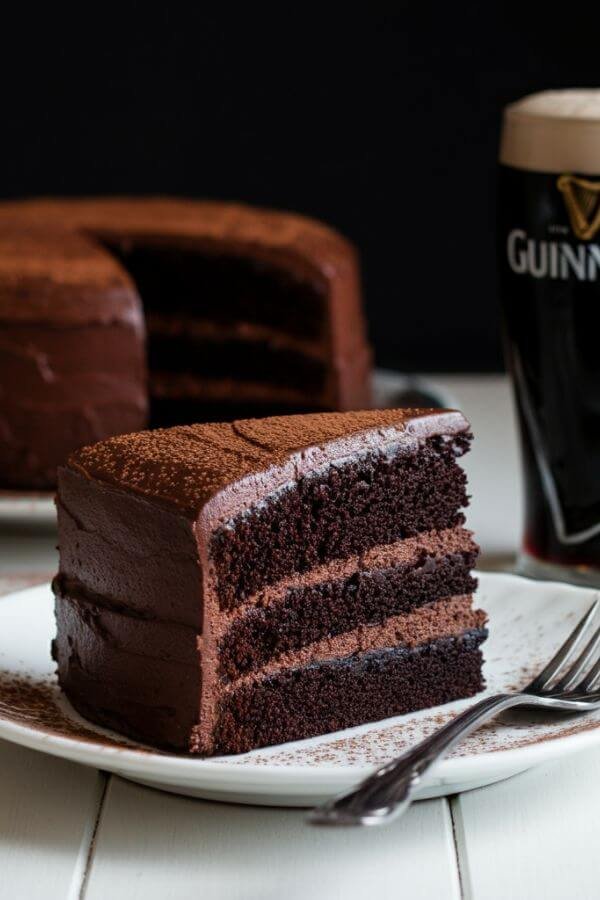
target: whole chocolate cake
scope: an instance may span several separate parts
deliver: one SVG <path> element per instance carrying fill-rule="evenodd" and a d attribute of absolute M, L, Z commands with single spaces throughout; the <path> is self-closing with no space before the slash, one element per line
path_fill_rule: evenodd
<path fill-rule="evenodd" d="M 56 467 L 78 446 L 139 428 L 282 413 L 363 408 L 370 402 L 370 352 L 366 342 L 355 249 L 331 228 L 301 216 L 222 203 L 161 199 L 35 200 L 0 204 L 0 485 L 50 488 L 56 481 Z M 146 323 L 147 363 L 139 361 Z"/>
<path fill-rule="evenodd" d="M 484 612 L 472 608 L 473 568 L 479 549 L 463 526 L 466 478 L 456 459 L 468 449 L 471 437 L 466 419 L 456 411 L 390 410 L 340 414 L 318 414 L 180 427 L 116 437 L 76 452 L 60 473 L 58 494 L 60 570 L 55 582 L 57 634 L 53 649 L 61 685 L 76 708 L 87 718 L 154 745 L 201 754 L 236 753 L 265 745 L 308 737 L 468 696 L 483 688 L 480 645 L 486 635 Z"/>

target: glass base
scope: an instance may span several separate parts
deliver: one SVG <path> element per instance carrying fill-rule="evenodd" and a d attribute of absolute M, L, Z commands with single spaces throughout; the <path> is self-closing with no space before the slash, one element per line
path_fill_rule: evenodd
<path fill-rule="evenodd" d="M 515 572 L 520 575 L 534 579 L 566 582 L 587 587 L 600 587 L 600 569 L 593 569 L 585 566 L 575 567 L 541 560 L 522 552 L 518 557 Z"/>

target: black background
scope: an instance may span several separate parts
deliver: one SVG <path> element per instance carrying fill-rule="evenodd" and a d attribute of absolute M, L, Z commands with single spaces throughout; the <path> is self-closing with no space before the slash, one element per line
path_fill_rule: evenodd
<path fill-rule="evenodd" d="M 508 101 L 540 88 L 600 83 L 598 32 L 583 4 L 565 11 L 555 23 L 548 3 L 524 20 L 525 4 L 394 4 L 390 11 L 367 6 L 338 8 L 280 5 L 276 14 L 260 13 L 260 6 L 179 7 L 132 3 L 114 7 L 81 4 L 76 12 L 30 5 L 2 20 L 0 64 L 3 84 L 0 195 L 9 197 L 40 194 L 167 193 L 231 199 L 301 211 L 331 222 L 354 240 L 361 250 L 369 322 L 379 364 L 405 369 L 490 371 L 502 366 L 498 329 L 494 235 L 495 164 L 501 107 Z"/>

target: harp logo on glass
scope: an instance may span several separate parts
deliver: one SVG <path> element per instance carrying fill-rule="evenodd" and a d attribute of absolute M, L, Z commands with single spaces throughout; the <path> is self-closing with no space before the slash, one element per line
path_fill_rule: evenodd
<path fill-rule="evenodd" d="M 563 195 L 568 216 L 574 233 L 581 240 L 588 241 L 594 238 L 600 227 L 600 182 L 596 182 L 569 174 L 562 174 L 557 181 L 557 186 Z"/>

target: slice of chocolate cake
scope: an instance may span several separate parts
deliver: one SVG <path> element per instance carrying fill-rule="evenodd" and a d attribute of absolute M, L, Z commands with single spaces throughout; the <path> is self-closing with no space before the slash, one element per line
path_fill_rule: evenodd
<path fill-rule="evenodd" d="M 180 427 L 113 438 L 77 452 L 59 476 L 60 571 L 54 583 L 58 631 L 54 646 L 60 683 L 75 707 L 87 718 L 154 745 L 202 754 L 230 753 L 311 736 L 473 695 L 483 687 L 480 645 L 486 635 L 484 613 L 471 607 L 477 546 L 463 527 L 466 477 L 456 461 L 470 446 L 469 424 L 458 411 L 388 410 L 340 414 L 318 414 Z"/>

